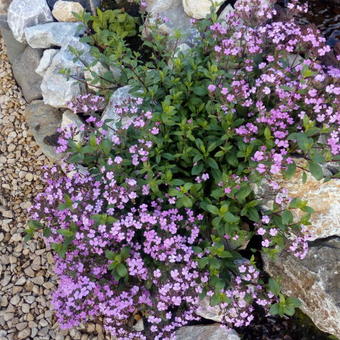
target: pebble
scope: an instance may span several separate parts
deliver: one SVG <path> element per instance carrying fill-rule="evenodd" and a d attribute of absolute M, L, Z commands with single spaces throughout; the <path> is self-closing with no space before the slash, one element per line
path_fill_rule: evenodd
<path fill-rule="evenodd" d="M 11 298 L 10 303 L 15 306 L 20 302 L 20 297 L 17 295 L 15 295 Z"/>
<path fill-rule="evenodd" d="M 18 335 L 18 339 L 25 339 L 29 337 L 31 333 L 31 330 L 28 328 L 23 329 L 25 330 L 20 331 Z"/>

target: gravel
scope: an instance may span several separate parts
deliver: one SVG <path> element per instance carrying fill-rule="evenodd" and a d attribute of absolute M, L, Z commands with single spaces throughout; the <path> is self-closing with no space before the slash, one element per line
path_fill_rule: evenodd
<path fill-rule="evenodd" d="M 41 152 L 28 132 L 24 119 L 25 103 L 20 90 L 13 79 L 11 67 L 7 58 L 3 41 L 0 36 L 0 308 L 0 340 L 13 340 L 22 339 L 47 340 L 51 339 L 64 340 L 80 339 L 85 340 L 93 340 L 110 339 L 109 335 L 105 337 L 100 323 L 89 323 L 75 329 L 67 331 L 63 331 L 59 329 L 50 306 L 50 297 L 57 280 L 53 274 L 53 257 L 50 251 L 46 249 L 42 240 L 37 237 L 27 243 L 23 240 L 27 219 L 27 210 L 36 194 L 44 188 L 41 179 L 41 167 L 49 163 L 48 159 Z"/>

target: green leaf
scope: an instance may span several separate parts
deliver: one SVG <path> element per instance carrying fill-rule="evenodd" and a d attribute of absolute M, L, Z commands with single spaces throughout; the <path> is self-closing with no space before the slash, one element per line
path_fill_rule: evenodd
<path fill-rule="evenodd" d="M 48 237 L 51 236 L 52 232 L 51 233 L 51 229 L 46 227 L 46 228 L 43 229 L 43 235 L 44 237 Z"/>
<path fill-rule="evenodd" d="M 286 179 L 291 179 L 294 175 L 296 172 L 296 165 L 294 162 L 288 165 L 287 169 L 284 174 Z"/>
<path fill-rule="evenodd" d="M 280 294 L 281 288 L 278 282 L 272 278 L 270 278 L 269 281 L 268 286 L 269 284 L 269 289 L 274 295 L 278 296 Z"/>
<path fill-rule="evenodd" d="M 310 162 L 309 162 L 308 166 L 311 173 L 317 180 L 321 180 L 324 176 L 323 177 L 323 172 L 322 167 L 317 163 L 312 161 Z"/>
<path fill-rule="evenodd" d="M 278 315 L 279 313 L 279 305 L 280 304 L 277 303 L 273 304 L 270 308 L 270 313 L 273 315 Z"/>
<path fill-rule="evenodd" d="M 306 172 L 303 172 L 302 175 L 302 183 L 305 184 L 307 180 L 307 176 Z"/>
<path fill-rule="evenodd" d="M 236 216 L 229 212 L 228 211 L 225 215 L 224 213 L 223 219 L 225 222 L 232 223 L 238 223 L 240 218 L 237 216 Z"/>
<path fill-rule="evenodd" d="M 294 306 L 295 309 L 295 307 L 299 307 L 303 304 L 301 302 L 298 298 L 293 297 L 289 297 L 286 299 L 287 303 L 288 304 Z"/>
<path fill-rule="evenodd" d="M 74 236 L 74 232 L 68 229 L 61 229 L 57 230 L 58 233 L 63 236 L 70 238 Z"/>
<path fill-rule="evenodd" d="M 119 263 L 116 268 L 116 270 L 119 276 L 123 278 L 127 276 L 128 275 L 128 271 L 126 267 L 123 263 Z"/>
<path fill-rule="evenodd" d="M 220 211 L 219 210 L 216 206 L 210 204 L 206 206 L 206 210 L 215 215 L 219 215 Z"/>
<path fill-rule="evenodd" d="M 207 93 L 208 92 L 207 89 L 202 86 L 196 86 L 192 88 L 192 91 L 198 96 L 205 96 Z"/>
<path fill-rule="evenodd" d="M 293 215 L 289 210 L 285 210 L 282 215 L 282 223 L 286 225 L 288 225 L 292 223 L 293 221 Z"/>
<path fill-rule="evenodd" d="M 241 188 L 236 195 L 236 197 L 239 201 L 243 202 L 246 198 L 252 191 L 251 187 L 248 185 L 242 187 Z"/>
<path fill-rule="evenodd" d="M 246 214 L 247 217 L 251 220 L 255 222 L 258 222 L 260 218 L 259 214 L 257 209 L 253 207 L 254 208 L 249 208 L 247 213 Z"/>
<path fill-rule="evenodd" d="M 105 139 L 101 142 L 100 146 L 103 151 L 105 155 L 109 155 L 112 149 L 112 147 L 113 143 L 109 140 L 108 139 Z"/>
<path fill-rule="evenodd" d="M 219 168 L 219 167 L 217 163 L 214 159 L 210 158 L 208 160 L 208 165 L 213 169 L 214 169 L 218 170 Z"/>
<path fill-rule="evenodd" d="M 111 251 L 107 250 L 105 252 L 105 257 L 110 260 L 114 260 L 115 256 L 115 253 Z"/>
<path fill-rule="evenodd" d="M 176 206 L 179 208 L 183 207 L 187 208 L 191 208 L 193 205 L 193 203 L 191 199 L 187 196 L 184 196 L 182 197 L 176 201 Z"/>
<path fill-rule="evenodd" d="M 127 247 L 124 247 L 122 248 L 120 253 L 123 260 L 126 260 L 124 259 L 128 258 L 129 254 L 130 254 L 131 248 L 126 246 Z"/>
<path fill-rule="evenodd" d="M 197 175 L 201 173 L 204 167 L 204 164 L 202 163 L 200 164 L 199 164 L 193 167 L 191 171 L 192 176 L 193 175 Z"/>
<path fill-rule="evenodd" d="M 209 259 L 208 257 L 205 257 L 201 258 L 197 260 L 199 268 L 201 269 L 205 268 L 208 264 L 209 263 Z"/>
<path fill-rule="evenodd" d="M 29 220 L 27 224 L 28 226 L 34 230 L 40 229 L 43 228 L 43 223 L 42 225 L 39 221 L 33 220 Z"/>

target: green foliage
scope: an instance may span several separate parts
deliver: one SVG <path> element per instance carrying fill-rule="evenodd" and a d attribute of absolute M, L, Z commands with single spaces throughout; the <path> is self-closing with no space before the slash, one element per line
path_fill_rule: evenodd
<path fill-rule="evenodd" d="M 87 17 L 86 22 L 92 28 L 94 33 L 88 36 L 87 42 L 88 42 L 97 47 L 103 52 L 105 56 L 116 55 L 114 54 L 120 55 L 124 47 L 124 39 L 136 35 L 137 33 L 136 29 L 137 19 L 131 16 L 123 11 L 118 9 L 114 10 L 101 11 L 100 9 L 97 9 L 97 16 L 93 16 Z"/>

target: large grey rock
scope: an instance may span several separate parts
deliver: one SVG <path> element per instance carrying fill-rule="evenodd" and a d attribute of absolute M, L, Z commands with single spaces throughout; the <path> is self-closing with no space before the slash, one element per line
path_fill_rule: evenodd
<path fill-rule="evenodd" d="M 7 21 L 7 13 L 0 13 L 0 29 L 2 28 L 9 29 L 9 27 Z"/>
<path fill-rule="evenodd" d="M 3 39 L 6 46 L 7 55 L 11 64 L 13 65 L 14 61 L 23 53 L 27 46 L 27 44 L 18 42 L 14 37 L 10 29 L 8 28 L 1 27 L 0 29 L 0 33 Z"/>
<path fill-rule="evenodd" d="M 213 4 L 216 6 L 216 9 L 220 8 L 218 7 L 226 0 L 199 0 L 201 1 L 193 0 L 182 0 L 185 13 L 189 16 L 196 19 L 202 19 L 209 15 Z"/>
<path fill-rule="evenodd" d="M 81 81 L 84 77 L 84 65 L 79 61 L 74 61 L 74 55 L 65 46 L 54 56 L 50 66 L 45 70 L 41 87 L 44 103 L 58 108 L 67 107 L 67 103 L 77 96 L 84 92 L 85 92 L 85 86 Z M 77 48 L 85 53 L 84 58 L 86 59 L 86 54 L 89 50 L 90 47 L 77 41 L 72 41 L 72 46 Z M 59 72 L 63 69 L 69 69 L 71 73 L 72 77 L 67 77 Z"/>
<path fill-rule="evenodd" d="M 57 130 L 61 125 L 62 119 L 62 113 L 57 109 L 44 104 L 42 101 L 35 101 L 30 104 L 26 106 L 25 117 L 30 131 L 43 152 L 43 153 L 53 161 L 57 161 L 61 159 L 62 155 L 56 153 L 55 148 L 57 144 L 58 135 Z"/>
<path fill-rule="evenodd" d="M 128 92 L 132 89 L 131 88 L 130 86 L 125 86 L 116 90 L 112 95 L 107 106 L 104 111 L 101 120 L 103 121 L 108 120 L 112 120 L 112 121 L 105 123 L 112 129 L 109 129 L 108 134 L 109 136 L 113 136 L 118 122 L 119 122 L 121 118 L 117 113 L 116 107 L 122 105 L 127 102 L 130 98 L 132 98 L 131 94 Z"/>
<path fill-rule="evenodd" d="M 38 74 L 42 77 L 43 77 L 46 71 L 51 64 L 54 56 L 60 51 L 57 49 L 46 49 L 45 51 L 44 49 L 43 55 L 37 68 L 35 71 Z"/>
<path fill-rule="evenodd" d="M 227 330 L 223 328 L 218 324 L 212 324 L 214 325 L 202 326 L 188 326 L 180 328 L 176 333 L 176 340 L 194 340 L 192 339 L 199 340 L 241 340 L 237 333 L 233 330 Z"/>
<path fill-rule="evenodd" d="M 110 73 L 112 74 L 113 79 L 118 81 L 121 76 L 121 71 L 118 67 L 110 66 L 109 69 L 100 62 L 97 62 L 93 65 L 89 65 L 89 67 L 85 69 L 84 74 L 85 79 L 87 83 L 89 90 L 96 92 L 101 88 L 108 88 L 112 86 L 112 84 L 113 83 L 104 81 L 103 78 L 105 78 L 105 74 L 109 72 Z"/>
<path fill-rule="evenodd" d="M 192 24 L 191 19 L 185 12 L 183 7 L 182 0 L 146 0 L 147 4 L 147 11 L 149 12 L 149 16 L 145 23 L 143 32 L 145 36 L 150 36 L 150 26 L 154 26 L 160 33 L 172 36 L 176 31 L 180 31 L 182 34 L 182 38 L 180 39 L 180 43 L 184 43 L 193 44 L 198 36 L 198 32 L 194 29 Z M 165 23 L 160 24 L 156 21 L 160 18 L 165 18 Z"/>
<path fill-rule="evenodd" d="M 78 15 L 84 12 L 84 8 L 79 2 L 75 2 L 59 0 L 54 5 L 52 13 L 56 20 L 60 22 L 75 22 L 80 21 L 75 17 L 74 13 L 78 14 Z"/>
<path fill-rule="evenodd" d="M 24 30 L 28 27 L 34 26 L 39 24 L 53 21 L 53 17 L 51 12 L 45 0 L 13 0 L 8 9 L 8 24 L 12 31 L 15 38 L 20 42 L 25 42 Z"/>
<path fill-rule="evenodd" d="M 332 238 L 325 240 L 319 240 L 312 243 L 309 252 L 304 260 L 300 260 L 285 252 L 273 261 L 264 257 L 265 266 L 265 270 L 272 276 L 279 280 L 285 294 L 299 298 L 302 303 L 301 310 L 310 317 L 317 327 L 323 331 L 332 334 L 337 337 L 340 337 L 340 238 Z"/>
<path fill-rule="evenodd" d="M 27 102 L 31 102 L 33 100 L 42 98 L 42 94 L 40 86 L 42 80 L 41 76 L 34 72 L 39 64 L 42 53 L 42 50 L 38 49 L 34 49 L 29 46 L 27 46 L 23 53 L 15 59 L 12 65 L 13 74 L 17 82 L 21 88 L 24 96 Z"/>
<path fill-rule="evenodd" d="M 61 47 L 67 45 L 72 38 L 78 37 L 83 34 L 85 30 L 84 25 L 79 23 L 63 22 L 55 22 L 51 23 L 47 23 L 38 25 L 31 27 L 25 29 L 25 37 L 27 42 L 31 47 L 36 48 L 49 48 L 53 46 Z"/>
<path fill-rule="evenodd" d="M 88 11 L 93 11 L 100 6 L 101 2 L 101 0 L 67 0 L 73 2 L 78 2 Z M 47 3 L 52 10 L 55 4 L 58 0 L 47 0 Z"/>

